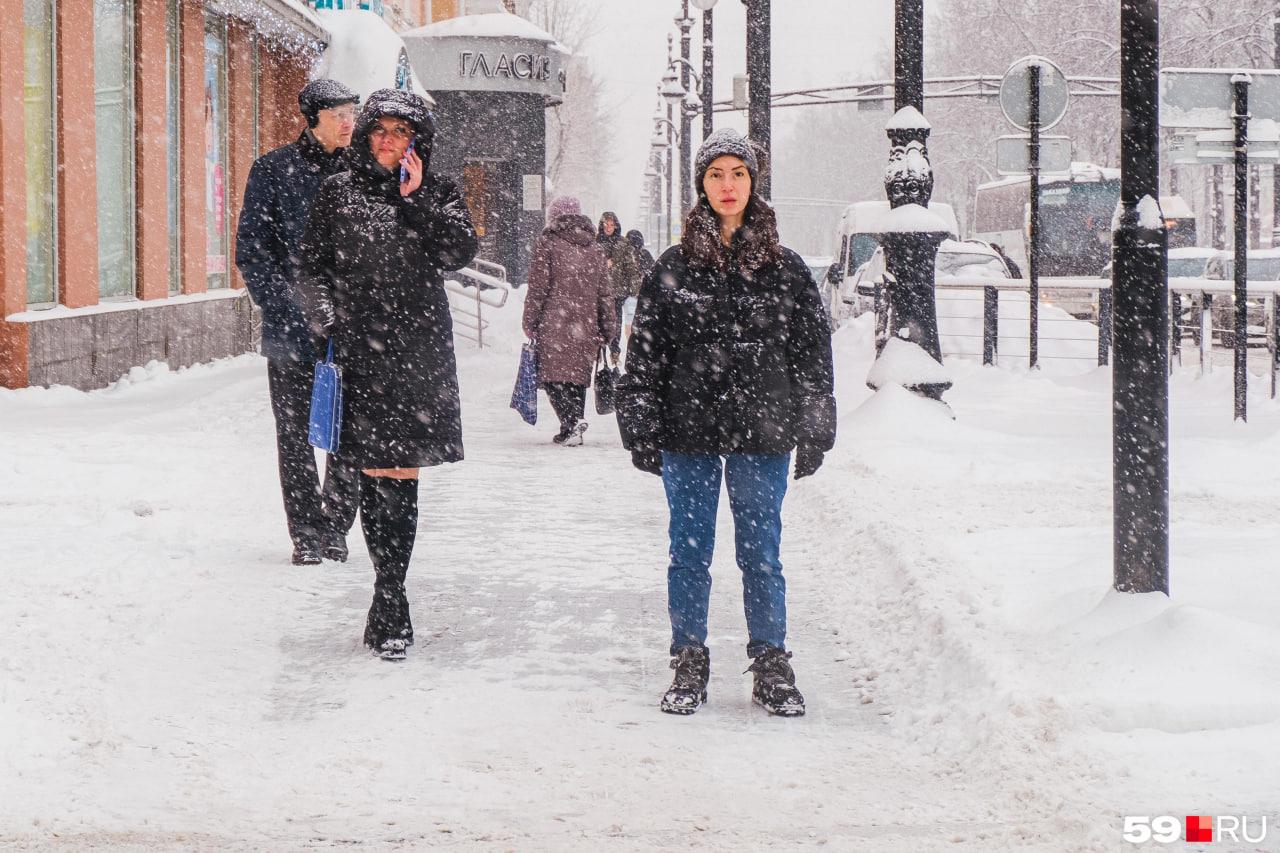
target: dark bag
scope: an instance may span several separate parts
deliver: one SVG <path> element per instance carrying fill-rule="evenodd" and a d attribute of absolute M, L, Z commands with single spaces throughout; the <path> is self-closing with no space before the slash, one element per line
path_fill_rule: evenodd
<path fill-rule="evenodd" d="M 309 420 L 309 442 L 311 446 L 332 453 L 338 450 L 340 438 L 343 406 L 341 368 L 333 362 L 333 343 L 330 339 L 325 360 L 316 363 Z"/>
<path fill-rule="evenodd" d="M 616 403 L 616 388 L 619 377 L 619 372 L 616 366 L 609 366 L 607 351 L 602 347 L 597 357 L 594 379 L 594 391 L 596 412 L 600 415 L 606 415 L 614 412 Z"/>
<path fill-rule="evenodd" d="M 525 422 L 535 426 L 537 419 L 537 392 L 538 386 L 536 344 L 523 344 L 518 372 L 510 403 L 510 407 L 516 410 Z"/>

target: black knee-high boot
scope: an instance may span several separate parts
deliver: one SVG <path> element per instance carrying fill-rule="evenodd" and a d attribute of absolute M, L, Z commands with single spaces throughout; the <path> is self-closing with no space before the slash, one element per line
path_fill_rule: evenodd
<path fill-rule="evenodd" d="M 409 646 L 413 641 L 413 632 L 404 583 L 415 540 L 418 516 L 418 479 L 399 479 L 369 476 L 361 473 L 360 504 L 362 528 L 376 574 L 374 595 L 367 621 L 364 637 L 365 644 L 379 651 L 388 640 L 402 640 Z"/>

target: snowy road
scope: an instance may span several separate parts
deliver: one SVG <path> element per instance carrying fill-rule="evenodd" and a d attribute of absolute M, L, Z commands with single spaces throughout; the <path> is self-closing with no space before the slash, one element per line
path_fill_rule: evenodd
<path fill-rule="evenodd" d="M 462 354 L 467 461 L 424 473 L 420 532 L 408 583 L 418 641 L 403 666 L 373 660 L 359 644 L 373 573 L 357 532 L 350 564 L 291 567 L 278 493 L 263 361 L 250 356 L 173 375 L 160 371 L 91 395 L 60 389 L 0 395 L 0 429 L 27 437 L 25 449 L 0 456 L 0 513 L 8 546 L 0 627 L 0 849 L 225 850 L 372 849 L 618 850 L 812 848 L 867 851 L 1119 849 L 1117 779 L 1165 768 L 1132 736 L 1100 756 L 1098 739 L 1123 737 L 1111 696 L 1078 698 L 1077 672 L 1025 639 L 1065 619 L 1074 607 L 1106 637 L 1137 619 L 1129 610 L 1103 625 L 1093 609 L 1106 590 L 1104 472 L 1065 458 L 1009 473 L 1087 420 L 1105 392 L 1092 377 L 1053 384 L 1012 373 L 983 373 L 987 403 L 956 393 L 974 407 L 958 426 L 931 424 L 891 398 L 848 415 L 868 397 L 855 368 L 841 379 L 842 439 L 824 471 L 792 487 L 783 542 L 795 663 L 810 713 L 800 720 L 771 719 L 750 703 L 743 617 L 727 509 L 723 504 L 712 607 L 710 703 L 693 718 L 670 718 L 655 709 L 666 683 L 665 510 L 660 481 L 631 469 L 612 418 L 595 418 L 583 449 L 552 447 L 550 416 L 531 430 L 506 408 L 515 350 Z M 1277 772 L 1264 756 L 1279 743 L 1272 679 L 1245 698 L 1237 726 L 1252 726 L 1265 754 L 1246 769 L 1221 805 L 1263 809 Z M 1231 625 L 1253 663 L 1274 663 L 1276 581 L 1242 574 L 1257 607 Z M 1003 411 L 996 395 L 1054 394 L 1054 399 L 991 433 L 988 423 Z M 877 457 L 886 425 L 923 441 L 921 452 Z M 1041 577 L 1086 561 L 1081 578 L 1033 597 Z M 1263 451 L 1276 456 L 1276 408 L 1262 406 Z M 1264 510 L 1251 530 L 1272 553 L 1280 531 Z M 939 462 L 960 447 L 995 466 Z M 1092 426 L 1078 446 L 1093 454 L 1106 433 Z M 953 511 L 960 494 L 980 513 L 980 524 Z M 1168 807 L 1196 805 L 1171 783 Z M 1027 558 L 1034 538 L 1056 553 Z M 1044 684 L 1060 675 L 1069 701 Z M 1254 499 L 1275 508 L 1275 486 Z M 1067 485 L 1050 495 L 1045 478 Z"/>

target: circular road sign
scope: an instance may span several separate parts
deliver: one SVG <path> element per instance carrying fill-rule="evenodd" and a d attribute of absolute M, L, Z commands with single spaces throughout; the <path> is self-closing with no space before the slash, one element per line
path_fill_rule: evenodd
<path fill-rule="evenodd" d="M 1028 56 L 1015 61 L 1010 67 L 1002 79 L 999 94 L 1000 105 L 1008 121 L 1020 130 L 1030 130 L 1030 108 L 1029 99 L 1030 69 L 1033 65 L 1040 67 L 1040 128 L 1044 131 L 1055 126 L 1065 115 L 1069 96 L 1068 85 L 1065 75 L 1054 63 L 1044 57 Z"/>

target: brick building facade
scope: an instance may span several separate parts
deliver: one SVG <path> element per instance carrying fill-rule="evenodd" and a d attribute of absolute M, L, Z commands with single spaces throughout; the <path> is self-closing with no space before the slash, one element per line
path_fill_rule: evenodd
<path fill-rule="evenodd" d="M 293 0 L 264 0 L 251 4 L 222 0 L 0 0 L 0 19 L 22 25 L 0 27 L 0 387 L 64 384 L 80 388 L 102 387 L 132 368 L 156 359 L 177 367 L 247 351 L 254 346 L 253 313 L 232 261 L 235 222 L 248 169 L 258 154 L 295 137 L 301 128 L 295 96 L 322 45 L 325 33 L 304 5 Z"/>

